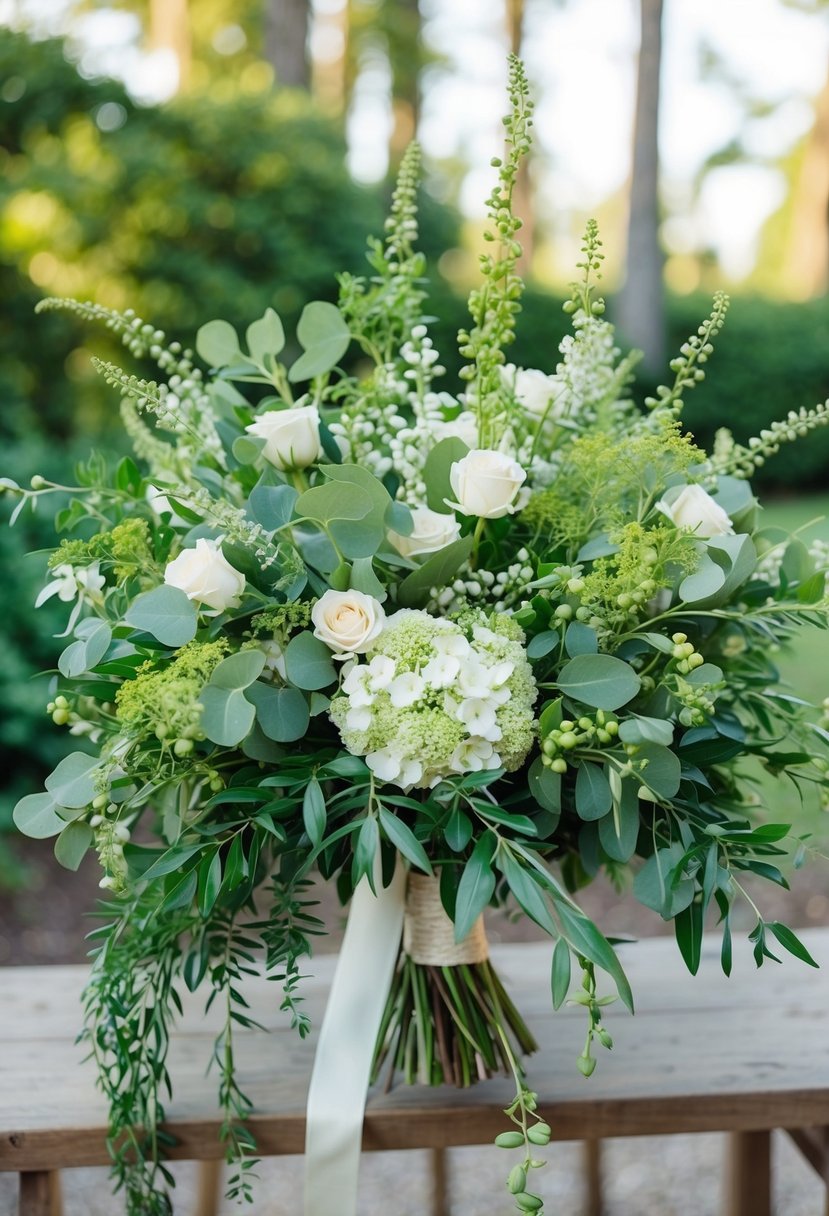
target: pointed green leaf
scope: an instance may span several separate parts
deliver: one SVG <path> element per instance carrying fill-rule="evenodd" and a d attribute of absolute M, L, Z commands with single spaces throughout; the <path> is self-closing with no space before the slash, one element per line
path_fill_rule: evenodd
<path fill-rule="evenodd" d="M 460 942 L 467 937 L 478 918 L 490 901 L 495 888 L 495 877 L 491 864 L 493 841 L 489 832 L 478 840 L 464 868 L 458 888 L 456 899 L 455 930 L 455 941 Z"/>
<path fill-rule="evenodd" d="M 554 1009 L 558 1010 L 564 1002 L 568 993 L 571 976 L 571 954 L 569 946 L 564 938 L 559 938 L 553 952 L 551 974 L 551 980 L 552 1000 Z"/>
<path fill-rule="evenodd" d="M 307 785 L 303 800 L 303 823 L 307 834 L 313 846 L 317 846 L 323 838 L 327 820 L 325 798 L 321 786 L 316 779 L 312 778 Z"/>
<path fill-rule="evenodd" d="M 380 824 L 387 838 L 408 861 L 427 874 L 432 874 L 432 867 L 423 847 L 409 827 L 401 820 L 381 804 L 379 812 Z"/>

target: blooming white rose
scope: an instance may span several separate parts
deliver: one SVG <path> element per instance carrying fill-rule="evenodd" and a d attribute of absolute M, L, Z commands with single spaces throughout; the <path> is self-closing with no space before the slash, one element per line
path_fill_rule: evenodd
<path fill-rule="evenodd" d="M 402 556 L 411 557 L 436 552 L 460 538 L 460 524 L 453 515 L 437 512 L 425 507 L 417 507 L 411 511 L 414 524 L 413 532 L 407 537 L 390 530 L 388 534 L 389 541 Z"/>
<path fill-rule="evenodd" d="M 345 658 L 352 654 L 365 653 L 381 631 L 385 622 L 385 614 L 381 604 L 373 597 L 356 590 L 338 591 L 332 589 L 325 592 L 312 609 L 312 621 L 315 627 L 314 634 L 334 651 L 334 658 Z"/>
<path fill-rule="evenodd" d="M 305 406 L 279 410 L 268 410 L 246 427 L 246 432 L 265 441 L 263 452 L 265 459 L 281 471 L 303 469 L 316 462 L 322 453 L 322 448 L 319 429 L 320 418 L 317 406 Z"/>
<path fill-rule="evenodd" d="M 513 386 L 516 399 L 527 412 L 541 417 L 548 412 L 555 413 L 551 403 L 563 392 L 563 386 L 556 375 L 548 375 L 538 369 L 516 369 Z"/>
<path fill-rule="evenodd" d="M 678 528 L 689 529 L 697 536 L 703 538 L 733 534 L 734 530 L 730 518 L 722 507 L 699 485 L 690 485 L 685 487 L 672 502 L 661 501 L 656 505 Z"/>
<path fill-rule="evenodd" d="M 227 561 L 221 550 L 221 541 L 199 538 L 194 548 L 184 549 L 165 569 L 164 582 L 183 591 L 190 599 L 219 612 L 238 605 L 245 586 L 245 577 Z"/>
<path fill-rule="evenodd" d="M 459 461 L 452 463 L 450 470 L 450 484 L 457 501 L 451 504 L 467 515 L 491 519 L 500 518 L 517 510 L 523 504 L 519 493 L 527 475 L 525 471 L 514 459 L 497 451 L 482 449 L 473 449 Z"/>

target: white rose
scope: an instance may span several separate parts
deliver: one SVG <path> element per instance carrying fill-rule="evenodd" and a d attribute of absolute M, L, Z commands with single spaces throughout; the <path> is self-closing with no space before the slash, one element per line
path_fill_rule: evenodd
<path fill-rule="evenodd" d="M 500 452 L 475 448 L 459 461 L 452 464 L 450 471 L 450 484 L 457 500 L 452 506 L 456 506 L 466 515 L 492 519 L 499 518 L 516 511 L 521 504 L 519 492 L 527 474 L 515 460 Z"/>
<path fill-rule="evenodd" d="M 314 635 L 335 651 L 334 658 L 344 658 L 351 654 L 365 653 L 381 631 L 385 623 L 385 614 L 381 604 L 373 597 L 356 590 L 343 591 L 329 590 L 316 603 L 312 611 L 312 621 L 315 627 Z"/>
<path fill-rule="evenodd" d="M 171 562 L 166 566 L 164 580 L 166 584 L 184 591 L 188 598 L 219 612 L 238 605 L 245 586 L 245 577 L 228 562 L 221 551 L 220 540 L 209 540 L 199 537 L 194 548 L 185 549 Z"/>
<path fill-rule="evenodd" d="M 320 417 L 316 406 L 302 407 L 267 411 L 245 428 L 246 432 L 265 441 L 263 452 L 265 459 L 281 471 L 303 469 L 316 462 L 322 453 L 319 429 Z"/>
<path fill-rule="evenodd" d="M 549 411 L 553 414 L 554 408 L 549 405 L 564 389 L 557 376 L 548 375 L 537 369 L 517 369 L 514 378 L 514 391 L 516 399 L 527 412 L 541 417 Z"/>
<path fill-rule="evenodd" d="M 406 557 L 411 557 L 436 552 L 459 538 L 460 534 L 460 525 L 453 515 L 437 512 L 425 507 L 419 507 L 412 510 L 414 525 L 412 533 L 406 537 L 391 530 L 387 534 L 391 543 L 400 554 Z"/>
<path fill-rule="evenodd" d="M 703 538 L 733 534 L 734 530 L 730 518 L 722 507 L 699 485 L 690 485 L 685 487 L 672 502 L 661 501 L 656 505 L 678 528 L 689 529 L 697 536 Z"/>

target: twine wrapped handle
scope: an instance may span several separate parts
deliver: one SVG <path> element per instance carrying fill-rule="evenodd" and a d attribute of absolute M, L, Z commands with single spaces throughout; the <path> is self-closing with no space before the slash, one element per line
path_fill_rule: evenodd
<path fill-rule="evenodd" d="M 455 941 L 454 925 L 440 902 L 439 877 L 410 872 L 408 877 L 403 935 L 403 950 L 415 963 L 439 967 L 481 963 L 488 959 L 488 945 L 482 915 L 474 924 L 468 936 L 459 943 Z"/>

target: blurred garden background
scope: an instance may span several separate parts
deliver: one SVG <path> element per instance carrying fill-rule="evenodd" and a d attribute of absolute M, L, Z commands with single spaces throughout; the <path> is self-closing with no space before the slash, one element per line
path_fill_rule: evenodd
<path fill-rule="evenodd" d="M 513 356 L 516 363 L 552 371 L 567 319 L 559 308 L 588 215 L 599 217 L 607 253 L 605 285 L 621 335 L 645 352 L 637 391 L 644 394 L 667 376 L 667 360 L 708 311 L 712 290 L 725 287 L 735 299 L 707 381 L 689 399 L 684 420 L 704 445 L 726 424 L 741 441 L 793 408 L 813 405 L 829 396 L 829 8 L 822 0 L 760 0 L 726 5 L 708 0 L 296 0 L 0 0 L 0 474 L 22 481 L 38 471 L 60 481 L 92 447 L 118 452 L 118 402 L 92 369 L 92 354 L 124 360 L 107 335 L 60 314 L 34 315 L 41 296 L 68 295 L 134 311 L 188 344 L 199 325 L 218 314 L 241 326 L 272 304 L 290 324 L 308 299 L 335 299 L 337 271 L 362 271 L 367 234 L 379 231 L 394 169 L 407 142 L 417 134 L 426 153 L 421 240 L 429 258 L 436 341 L 450 375 L 457 366 L 455 339 L 475 272 L 510 49 L 524 54 L 537 103 L 536 146 L 520 188 L 528 292 Z M 26 554 L 50 543 L 51 521 L 26 515 L 0 534 L 0 576 L 4 590 L 0 676 L 0 963 L 84 957 L 75 909 L 90 905 L 97 877 L 52 870 L 49 844 L 15 839 L 10 811 L 21 794 L 36 789 L 69 743 L 45 712 L 46 691 L 66 611 L 58 601 L 33 609 L 46 557 Z M 829 540 L 829 428 L 780 453 L 757 476 L 769 519 Z M 782 664 L 817 703 L 829 694 L 828 636 L 814 631 Z M 794 922 L 829 922 L 825 872 L 803 880 Z M 826 836 L 826 818 L 815 799 L 798 820 L 798 831 Z M 767 787 L 769 817 L 793 812 L 791 791 Z"/>

